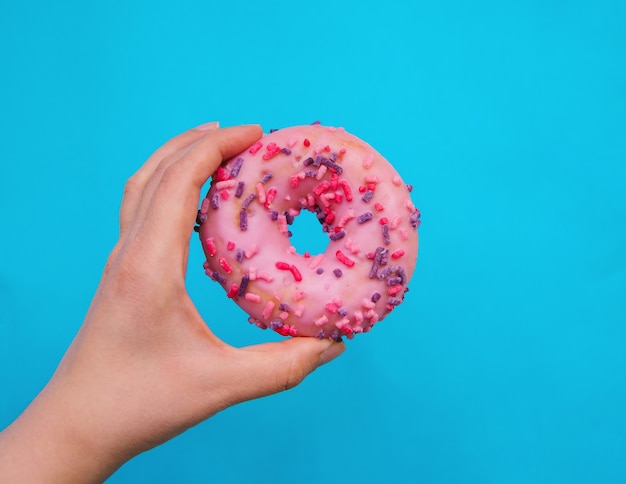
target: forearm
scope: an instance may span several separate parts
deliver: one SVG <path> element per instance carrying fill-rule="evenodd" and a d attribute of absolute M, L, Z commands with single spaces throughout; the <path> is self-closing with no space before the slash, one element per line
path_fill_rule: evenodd
<path fill-rule="evenodd" d="M 0 481 L 14 483 L 65 483 L 102 482 L 121 465 L 120 459 L 106 451 L 104 447 L 86 437 L 80 423 L 82 416 L 75 413 L 52 388 L 47 387 L 31 404 L 18 419 L 0 434 Z"/>

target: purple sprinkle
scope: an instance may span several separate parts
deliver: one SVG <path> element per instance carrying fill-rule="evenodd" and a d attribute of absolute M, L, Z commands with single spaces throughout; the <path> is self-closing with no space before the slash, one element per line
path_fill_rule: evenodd
<path fill-rule="evenodd" d="M 268 181 L 273 178 L 273 174 L 271 173 L 267 173 L 260 179 L 260 183 L 264 184 Z"/>
<path fill-rule="evenodd" d="M 402 300 L 401 298 L 391 297 L 388 302 L 390 302 L 388 303 L 394 306 L 398 306 L 401 302 L 402 304 Z"/>
<path fill-rule="evenodd" d="M 343 274 L 341 270 L 341 269 L 338 268 L 333 270 L 333 274 L 338 278 L 341 278 Z"/>
<path fill-rule="evenodd" d="M 321 330 L 317 333 L 316 338 L 320 339 L 324 339 L 326 336 L 325 331 L 323 330 Z"/>
<path fill-rule="evenodd" d="M 313 178 L 317 176 L 318 171 L 312 168 L 308 168 L 306 169 L 305 170 L 305 176 Z"/>
<path fill-rule="evenodd" d="M 313 122 L 312 121 L 311 125 L 317 125 L 321 124 L 321 121 L 319 120 L 317 120 Z"/>
<path fill-rule="evenodd" d="M 235 254 L 235 258 L 238 263 L 240 263 L 243 261 L 244 257 L 244 250 L 240 248 L 237 248 Z"/>
<path fill-rule="evenodd" d="M 377 247 L 375 253 L 374 259 L 368 276 L 371 280 L 377 278 L 377 273 L 380 265 L 386 265 L 387 261 L 388 249 L 381 247 Z"/>
<path fill-rule="evenodd" d="M 234 162 L 230 172 L 230 176 L 234 178 L 238 176 L 242 166 L 244 162 L 244 158 L 238 157 Z"/>
<path fill-rule="evenodd" d="M 316 156 L 314 160 L 314 166 L 319 167 L 322 163 L 323 165 L 323 160 L 325 159 L 323 155 L 320 154 Z"/>
<path fill-rule="evenodd" d="M 205 222 L 207 217 L 206 218 L 206 214 L 203 213 L 199 210 L 198 209 L 196 221 L 197 224 L 201 224 Z"/>
<path fill-rule="evenodd" d="M 382 250 L 381 251 L 379 260 L 379 264 L 382 266 L 386 266 L 388 262 L 388 260 L 389 250 L 381 247 Z"/>
<path fill-rule="evenodd" d="M 343 168 L 332 161 L 326 158 L 321 158 L 320 163 L 326 166 L 330 169 L 334 171 L 338 174 L 341 175 L 343 172 Z"/>
<path fill-rule="evenodd" d="M 292 215 L 287 211 L 284 212 L 284 213 L 286 220 L 287 225 L 289 225 L 293 224 L 294 220 L 294 216 Z"/>
<path fill-rule="evenodd" d="M 226 283 L 226 279 L 223 275 L 216 271 L 214 271 L 211 276 L 212 276 L 212 279 L 220 283 L 220 284 L 224 284 Z"/>
<path fill-rule="evenodd" d="M 341 318 L 345 318 L 347 316 L 348 312 L 345 308 L 340 308 L 337 312 L 337 313 Z"/>
<path fill-rule="evenodd" d="M 401 284 L 402 280 L 400 277 L 389 277 L 386 282 L 387 286 L 393 286 L 399 284 Z"/>
<path fill-rule="evenodd" d="M 237 295 L 240 297 L 244 297 L 247 287 L 249 283 L 249 275 L 245 274 L 242 277 L 238 290 Z"/>
<path fill-rule="evenodd" d="M 369 279 L 373 279 L 377 278 L 377 274 L 379 266 L 379 263 L 377 259 L 375 258 L 372 263 L 372 266 L 368 275 Z"/>
<path fill-rule="evenodd" d="M 211 207 L 214 209 L 218 209 L 219 207 L 219 197 L 217 193 L 214 193 L 211 198 L 210 203 Z"/>
<path fill-rule="evenodd" d="M 282 311 L 291 312 L 291 308 L 288 304 L 284 303 L 280 303 L 279 306 L 279 310 Z"/>
<path fill-rule="evenodd" d="M 367 190 L 362 197 L 362 200 L 367 203 L 371 201 L 374 195 L 374 191 L 372 190 Z"/>
<path fill-rule="evenodd" d="M 244 200 L 242 204 L 242 209 L 245 210 L 248 208 L 248 207 L 257 196 L 256 194 L 250 194 Z"/>
<path fill-rule="evenodd" d="M 385 244 L 388 245 L 389 245 L 391 241 L 390 242 L 389 228 L 389 224 L 383 224 L 382 228 L 383 232 L 383 239 Z"/>
<path fill-rule="evenodd" d="M 282 320 L 278 319 L 277 319 L 270 321 L 269 326 L 270 328 L 275 330 L 281 328 L 283 325 L 284 324 Z"/>
<path fill-rule="evenodd" d="M 247 211 L 243 209 L 240 212 L 240 230 L 242 231 L 246 231 L 248 227 L 247 216 Z"/>
<path fill-rule="evenodd" d="M 282 148 L 281 151 L 282 153 L 287 155 L 291 155 L 292 152 L 291 149 L 290 149 L 286 147 Z"/>
<path fill-rule="evenodd" d="M 314 160 L 311 156 L 303 161 L 303 165 L 305 166 L 309 166 L 314 163 Z"/>
<path fill-rule="evenodd" d="M 406 273 L 403 267 L 399 266 L 398 267 L 396 271 L 397 276 L 401 278 L 401 283 L 404 284 L 406 283 L 408 278 L 407 277 Z"/>
<path fill-rule="evenodd" d="M 371 302 L 375 303 L 379 301 L 381 297 L 381 294 L 377 292 L 376 292 L 372 295 L 371 300 Z"/>
<path fill-rule="evenodd" d="M 342 239 L 346 234 L 346 232 L 342 230 L 342 231 L 337 232 L 333 232 L 329 237 L 330 239 L 334 241 Z"/>
<path fill-rule="evenodd" d="M 411 184 L 406 184 L 406 187 L 409 192 L 412 192 L 413 190 L 413 185 Z"/>
<path fill-rule="evenodd" d="M 279 130 L 277 129 L 270 129 L 270 134 L 275 132 Z"/>
<path fill-rule="evenodd" d="M 420 212 L 416 210 L 417 211 L 413 212 L 409 218 L 412 227 L 416 229 L 420 224 Z"/>
<path fill-rule="evenodd" d="M 316 272 L 319 276 L 320 275 L 324 272 L 324 269 L 320 267 L 321 268 L 317 268 Z"/>
<path fill-rule="evenodd" d="M 374 215 L 370 212 L 365 212 L 357 217 L 357 220 L 358 224 L 362 224 L 368 221 L 372 220 L 373 216 Z"/>
<path fill-rule="evenodd" d="M 287 235 L 289 238 L 293 236 L 293 234 L 291 230 L 288 230 L 287 233 Z"/>
<path fill-rule="evenodd" d="M 336 162 L 337 158 L 337 153 L 334 153 L 333 151 L 329 157 L 330 161 L 335 162 Z"/>
<path fill-rule="evenodd" d="M 277 221 L 279 214 L 277 211 L 271 211 L 270 213 L 270 217 L 272 221 Z"/>
<path fill-rule="evenodd" d="M 235 197 L 239 199 L 242 195 L 244 190 L 245 183 L 242 181 L 240 181 L 237 186 L 235 193 Z"/>
<path fill-rule="evenodd" d="M 395 270 L 391 267 L 388 267 L 384 269 L 378 274 L 378 278 L 382 280 L 388 278 L 394 271 Z"/>
<path fill-rule="evenodd" d="M 338 330 L 334 330 L 330 337 L 333 341 L 337 342 L 341 342 L 342 340 L 342 338 Z"/>

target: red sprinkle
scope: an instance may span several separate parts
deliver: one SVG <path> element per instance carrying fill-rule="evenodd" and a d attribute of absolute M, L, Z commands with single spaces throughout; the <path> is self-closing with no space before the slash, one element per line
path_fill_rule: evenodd
<path fill-rule="evenodd" d="M 311 143 L 309 139 L 304 139 L 303 143 L 305 147 L 310 147 Z"/>
<path fill-rule="evenodd" d="M 266 201 L 264 205 L 268 210 L 271 206 L 277 194 L 277 189 L 272 187 L 268 191 L 266 195 Z"/>
<path fill-rule="evenodd" d="M 216 181 L 224 181 L 230 179 L 230 175 L 224 167 L 220 166 L 217 170 L 216 175 Z"/>
<path fill-rule="evenodd" d="M 352 190 L 347 180 L 343 179 L 339 182 L 339 185 L 343 190 L 347 201 L 352 201 L 353 197 L 352 192 Z"/>
<path fill-rule="evenodd" d="M 394 296 L 396 295 L 404 289 L 404 287 L 400 284 L 396 284 L 398 285 L 391 286 L 389 289 L 389 295 Z"/>
<path fill-rule="evenodd" d="M 275 267 L 280 270 L 290 270 L 290 264 L 289 264 L 285 262 L 278 261 L 277 263 L 276 261 Z"/>
<path fill-rule="evenodd" d="M 331 175 L 330 185 L 330 189 L 334 191 L 335 190 L 337 189 L 339 180 L 339 175 L 335 172 L 333 171 Z"/>
<path fill-rule="evenodd" d="M 313 190 L 314 194 L 319 197 L 320 195 L 328 190 L 330 186 L 330 182 L 324 181 Z"/>
<path fill-rule="evenodd" d="M 376 202 L 374 205 L 375 209 L 378 211 L 384 211 L 384 207 L 380 202 Z"/>
<path fill-rule="evenodd" d="M 302 281 L 302 276 L 300 272 L 295 266 L 296 265 L 291 265 L 289 268 L 289 269 L 293 276 L 295 281 L 298 282 Z"/>
<path fill-rule="evenodd" d="M 348 267 L 353 267 L 355 264 L 355 262 L 349 258 L 340 250 L 336 251 L 336 256 L 339 261 Z"/>
<path fill-rule="evenodd" d="M 337 305 L 331 302 L 325 305 L 326 310 L 333 314 L 336 313 L 338 309 Z"/>
<path fill-rule="evenodd" d="M 229 192 L 226 190 L 222 190 L 220 193 L 221 198 L 224 200 L 228 200 L 230 196 Z"/>
<path fill-rule="evenodd" d="M 405 255 L 405 251 L 401 249 L 399 249 L 391 253 L 391 258 L 396 259 L 397 259 Z"/>
<path fill-rule="evenodd" d="M 227 294 L 228 299 L 229 298 L 232 298 L 237 294 L 238 290 L 238 286 L 237 284 L 233 284 Z"/>
<path fill-rule="evenodd" d="M 368 183 L 367 185 L 367 189 L 370 190 L 375 191 L 376 189 L 376 184 L 374 183 Z"/>
<path fill-rule="evenodd" d="M 291 176 L 290 179 L 290 187 L 294 189 L 298 187 L 299 183 L 300 180 L 298 176 Z"/>
<path fill-rule="evenodd" d="M 224 258 L 220 258 L 219 261 L 220 266 L 228 273 L 230 274 L 232 272 L 232 268 Z"/>
<path fill-rule="evenodd" d="M 255 154 L 262 148 L 263 144 L 261 141 L 258 141 L 250 147 L 249 152 L 249 153 L 254 154 Z"/>
<path fill-rule="evenodd" d="M 380 224 L 383 225 L 388 224 L 388 220 L 387 217 L 381 217 L 381 219 L 379 221 Z"/>
<path fill-rule="evenodd" d="M 330 212 L 326 217 L 325 222 L 326 223 L 329 225 L 331 225 L 334 221 L 336 217 L 336 216 L 335 212 L 331 211 Z"/>
<path fill-rule="evenodd" d="M 305 259 L 306 258 L 310 258 L 311 257 L 310 252 L 306 251 L 305 251 L 303 255 Z"/>
<path fill-rule="evenodd" d="M 235 243 L 232 241 L 228 241 L 227 244 L 227 250 L 231 251 L 234 250 L 235 246 Z"/>
<path fill-rule="evenodd" d="M 338 226 L 336 227 L 334 227 L 333 230 L 334 233 L 338 233 L 338 232 L 342 231 L 342 228 Z"/>
<path fill-rule="evenodd" d="M 207 238 L 205 242 L 206 244 L 209 255 L 212 256 L 216 255 L 216 247 L 213 238 Z"/>
<path fill-rule="evenodd" d="M 367 191 L 367 187 L 362 185 L 360 187 L 359 185 L 358 191 L 361 193 L 365 193 Z"/>

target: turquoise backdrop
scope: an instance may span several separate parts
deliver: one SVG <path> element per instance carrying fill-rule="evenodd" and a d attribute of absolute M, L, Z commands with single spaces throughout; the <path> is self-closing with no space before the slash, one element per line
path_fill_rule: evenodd
<path fill-rule="evenodd" d="M 315 121 L 344 127 L 381 151 L 414 186 L 413 199 L 422 212 L 419 262 L 407 301 L 371 333 L 348 342 L 348 352 L 287 393 L 236 406 L 123 466 L 110 483 L 408 483 L 624 483 L 626 472 L 626 2 L 616 1 L 316 1 L 16 1 L 2 0 L 0 10 L 0 429 L 9 424 L 46 383 L 81 323 L 117 234 L 117 215 L 124 182 L 160 144 L 184 129 L 215 119 L 225 125 L 258 122 L 268 129 Z M 243 345 L 276 337 L 248 325 L 244 316 L 203 273 L 201 249 L 194 239 L 190 256 L 189 290 L 212 329 L 230 344 Z M 301 244 L 320 243 L 319 229 L 295 222 Z"/>

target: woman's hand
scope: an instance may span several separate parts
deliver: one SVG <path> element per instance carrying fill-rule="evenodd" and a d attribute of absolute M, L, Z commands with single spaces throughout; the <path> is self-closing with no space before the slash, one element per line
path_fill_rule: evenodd
<path fill-rule="evenodd" d="M 130 458 L 169 439 L 231 405 L 291 388 L 316 368 L 340 354 L 344 345 L 310 338 L 298 338 L 235 349 L 218 339 L 199 315 L 185 288 L 189 243 L 197 211 L 201 188 L 222 161 L 245 149 L 262 135 L 261 127 L 254 125 L 220 129 L 215 122 L 182 133 L 156 151 L 126 185 L 120 215 L 120 237 L 107 262 L 102 279 L 82 327 L 47 386 L 20 417 L 0 435 L 0 480 L 8 482 L 79 482 L 103 480 Z"/>

